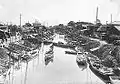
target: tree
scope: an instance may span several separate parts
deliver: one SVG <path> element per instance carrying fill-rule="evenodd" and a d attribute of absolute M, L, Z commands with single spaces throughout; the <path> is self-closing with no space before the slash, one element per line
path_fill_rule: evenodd
<path fill-rule="evenodd" d="M 22 26 L 25 27 L 32 27 L 32 24 L 28 23 L 26 23 Z"/>
<path fill-rule="evenodd" d="M 33 26 L 29 23 L 26 23 L 24 24 L 28 27 L 29 27 Z"/>
<path fill-rule="evenodd" d="M 75 26 L 75 22 L 74 21 L 70 21 L 67 25 L 68 26 L 73 26 L 74 27 Z"/>
<path fill-rule="evenodd" d="M 8 27 L 9 31 L 13 37 L 14 36 L 16 35 L 16 32 L 18 32 L 18 28 L 17 25 L 9 25 Z"/>

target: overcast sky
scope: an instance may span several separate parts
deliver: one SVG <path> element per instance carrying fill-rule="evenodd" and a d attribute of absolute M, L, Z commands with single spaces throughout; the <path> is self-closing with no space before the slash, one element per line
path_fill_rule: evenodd
<path fill-rule="evenodd" d="M 23 24 L 25 22 L 31 21 L 30 22 L 36 19 L 38 19 L 41 23 L 46 22 L 45 25 L 48 22 L 49 25 L 53 24 L 66 23 L 70 21 L 70 20 L 77 21 L 87 21 L 94 22 L 95 20 L 96 7 L 98 6 L 99 8 L 99 19 L 103 22 L 110 21 L 110 15 L 112 12 L 113 16 L 114 21 L 115 20 L 119 20 L 120 18 L 118 10 L 119 10 L 119 4 L 116 3 L 120 3 L 120 1 L 118 0 L 0 0 L 0 21 L 10 22 L 10 21 L 14 23 L 19 23 L 19 15 L 21 12 L 22 16 L 22 20 Z"/>

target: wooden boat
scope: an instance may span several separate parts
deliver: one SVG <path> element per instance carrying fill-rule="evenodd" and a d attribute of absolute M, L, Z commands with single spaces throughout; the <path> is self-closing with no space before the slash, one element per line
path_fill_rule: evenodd
<path fill-rule="evenodd" d="M 48 65 L 49 62 L 53 62 L 54 55 L 52 54 L 47 54 L 49 55 L 45 55 L 44 59 L 45 63 L 45 65 Z"/>
<path fill-rule="evenodd" d="M 118 68 L 114 68 L 113 71 L 114 75 L 112 75 L 109 77 L 113 80 L 117 80 L 115 81 L 120 80 L 120 69 Z"/>
<path fill-rule="evenodd" d="M 106 84 L 113 84 L 109 76 L 109 75 L 103 73 L 98 70 L 91 64 L 89 59 L 88 58 L 89 67 L 92 72 L 98 77 Z"/>
<path fill-rule="evenodd" d="M 23 50 L 28 52 L 32 50 L 31 49 L 22 45 L 17 44 L 13 43 L 9 44 L 9 47 L 12 48 L 12 49 L 18 51 L 16 50 L 20 51 L 24 51 Z"/>
<path fill-rule="evenodd" d="M 76 60 L 77 64 L 79 68 L 83 68 L 81 69 L 83 70 L 87 68 L 87 62 L 84 60 L 78 61 L 80 60 Z"/>
<path fill-rule="evenodd" d="M 65 54 L 77 55 L 77 53 L 77 52 L 71 51 L 65 51 Z M 82 54 L 80 53 L 78 53 L 78 54 Z"/>
<path fill-rule="evenodd" d="M 49 45 L 54 42 L 47 41 L 43 41 L 44 45 Z"/>
<path fill-rule="evenodd" d="M 48 65 L 49 62 L 53 62 L 54 54 L 53 48 L 54 48 L 52 44 L 50 47 L 50 50 L 45 53 L 44 62 L 45 60 L 45 65 Z"/>
<path fill-rule="evenodd" d="M 3 47 L 6 49 L 11 52 L 19 54 L 19 52 L 15 50 L 8 47 Z"/>
<path fill-rule="evenodd" d="M 68 45 L 56 43 L 53 43 L 54 46 L 64 48 L 75 49 L 75 46 L 74 46 L 70 45 L 72 46 Z"/>
<path fill-rule="evenodd" d="M 24 57 L 22 57 L 22 59 L 24 62 L 28 62 L 36 58 L 37 56 L 38 58 L 38 54 L 33 54 L 35 55 L 24 55 Z"/>
<path fill-rule="evenodd" d="M 77 53 L 76 61 L 79 68 L 83 68 L 81 69 L 83 70 L 87 68 L 87 62 L 84 54 L 83 53 L 79 54 L 81 52 Z"/>
<path fill-rule="evenodd" d="M 69 51 L 65 51 L 65 54 L 69 54 L 76 55 L 78 54 L 75 52 Z"/>

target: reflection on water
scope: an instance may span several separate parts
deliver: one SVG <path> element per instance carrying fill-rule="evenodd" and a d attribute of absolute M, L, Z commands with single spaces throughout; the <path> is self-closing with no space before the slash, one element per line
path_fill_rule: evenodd
<path fill-rule="evenodd" d="M 28 67 L 27 79 L 26 84 L 104 84 L 101 80 L 94 75 L 89 69 L 88 67 L 86 70 L 82 71 L 81 70 L 77 65 L 76 60 L 76 56 L 72 55 L 68 55 L 64 53 L 65 49 L 60 48 L 56 47 L 54 49 L 54 57 L 55 55 L 54 61 L 53 63 L 49 63 L 48 66 L 45 66 L 43 61 L 43 57 L 42 57 L 46 50 L 47 52 L 49 48 L 49 46 L 44 46 L 44 50 L 43 50 L 44 52 L 39 54 L 40 58 L 39 56 L 39 64 L 38 62 L 38 58 L 35 59 L 29 62 Z M 26 64 L 22 64 L 22 69 L 17 71 L 15 71 L 14 76 L 14 82 L 13 84 L 24 84 L 25 70 L 25 68 Z M 7 76 L 7 80 L 10 80 L 8 78 Z M 7 82 L 9 81 L 5 81 Z M 13 83 L 9 83 L 11 84 Z"/>

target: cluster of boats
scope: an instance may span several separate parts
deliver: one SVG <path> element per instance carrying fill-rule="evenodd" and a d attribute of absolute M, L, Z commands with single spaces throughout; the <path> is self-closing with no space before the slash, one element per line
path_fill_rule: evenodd
<path fill-rule="evenodd" d="M 54 46 L 69 49 L 73 51 L 65 51 L 65 54 L 69 54 L 76 55 L 76 62 L 80 69 L 81 67 L 83 71 L 85 69 L 88 67 L 89 67 L 92 72 L 98 77 L 106 84 L 113 84 L 113 80 L 120 80 L 120 74 L 119 76 L 120 71 L 119 67 L 113 67 L 115 68 L 108 67 L 103 65 L 102 62 L 101 58 L 94 53 L 102 47 L 101 43 L 99 41 L 85 37 L 86 36 L 81 36 L 81 40 L 77 46 L 68 44 L 65 44 L 61 42 L 56 43 L 52 41 L 35 41 L 37 40 L 32 38 L 26 39 L 22 39 L 18 42 L 14 42 L 10 43 L 9 44 L 8 46 L 4 46 L 0 47 L 0 60 L 1 64 L 0 69 L 1 69 L 0 73 L 1 75 L 5 75 L 7 71 L 12 67 L 10 66 L 18 66 L 15 68 L 19 69 L 20 65 L 18 65 L 22 62 L 28 63 L 31 60 L 39 56 L 39 52 L 42 45 L 50 45 L 50 49 L 46 52 L 45 53 L 44 57 L 45 65 L 47 65 L 51 62 L 53 62 L 54 56 Z M 102 55 L 102 51 L 101 53 L 99 52 L 100 55 Z M 86 42 L 83 42 L 84 41 Z"/>

